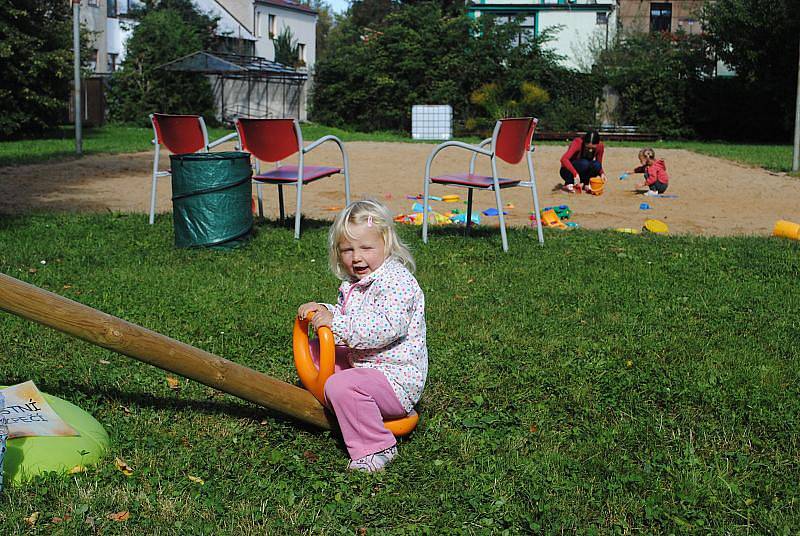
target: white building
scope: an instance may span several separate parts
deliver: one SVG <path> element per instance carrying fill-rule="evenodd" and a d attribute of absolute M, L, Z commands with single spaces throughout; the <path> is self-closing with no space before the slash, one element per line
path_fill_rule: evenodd
<path fill-rule="evenodd" d="M 521 40 L 527 32 L 535 36 L 541 35 L 545 30 L 550 29 L 555 32 L 554 39 L 545 45 L 564 58 L 563 66 L 584 71 L 591 66 L 592 50 L 609 44 L 613 39 L 617 26 L 617 0 L 474 0 L 468 7 L 469 15 L 475 18 L 488 15 L 507 20 L 523 17 Z"/>
<path fill-rule="evenodd" d="M 287 28 L 291 31 L 299 49 L 299 58 L 309 71 L 313 66 L 316 56 L 316 33 L 317 13 L 309 7 L 292 0 L 254 0 L 254 30 L 256 37 L 255 55 L 274 61 L 275 51 L 273 40 Z"/>
<path fill-rule="evenodd" d="M 305 65 L 298 69 L 306 76 L 316 59 L 316 31 L 317 13 L 309 7 L 290 0 L 192 0 L 198 10 L 218 18 L 218 34 L 221 46 L 227 52 L 259 57 L 273 62 L 275 58 L 273 40 L 286 28 L 290 29 L 298 46 L 298 57 Z M 140 0 L 81 0 L 81 22 L 92 34 L 90 63 L 95 74 L 103 78 L 118 69 L 125 56 L 126 44 L 132 33 L 135 22 L 129 15 L 132 10 L 143 5 Z M 211 80 L 219 104 L 218 119 L 229 119 L 230 111 L 246 109 L 258 115 L 274 117 L 289 115 L 305 121 L 307 114 L 307 98 L 310 79 L 300 87 L 294 85 L 287 91 L 265 88 L 263 92 L 253 91 L 250 83 L 246 89 L 237 90 L 237 84 L 229 84 L 227 88 L 220 87 L 218 76 Z M 97 96 L 101 83 L 87 85 L 92 91 L 85 95 L 86 116 L 98 117 L 97 106 L 102 97 Z M 278 100 L 287 98 L 292 102 L 288 106 Z M 236 101 L 249 98 L 247 103 Z M 272 87 L 280 82 L 272 82 Z"/>

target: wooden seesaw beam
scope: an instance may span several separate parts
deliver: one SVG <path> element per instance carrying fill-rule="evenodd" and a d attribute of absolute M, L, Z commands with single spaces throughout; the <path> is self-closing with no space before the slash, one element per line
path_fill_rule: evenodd
<path fill-rule="evenodd" d="M 243 399 L 325 429 L 333 427 L 322 405 L 308 391 L 171 338 L 0 273 L 0 309 L 76 337 L 86 341 L 191 379 Z"/>

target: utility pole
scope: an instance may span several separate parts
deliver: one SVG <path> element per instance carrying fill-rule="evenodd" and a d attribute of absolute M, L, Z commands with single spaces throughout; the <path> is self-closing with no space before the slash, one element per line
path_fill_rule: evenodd
<path fill-rule="evenodd" d="M 75 107 L 74 113 L 75 119 L 75 149 L 77 155 L 82 155 L 82 118 L 81 95 L 80 49 L 80 0 L 72 0 L 73 6 L 73 36 L 74 58 L 74 91 L 75 95 L 74 99 Z"/>
<path fill-rule="evenodd" d="M 798 78 L 796 98 L 796 104 L 794 128 L 793 160 L 792 167 L 792 171 L 796 172 L 800 170 L 800 48 L 799 46 L 798 61 Z"/>

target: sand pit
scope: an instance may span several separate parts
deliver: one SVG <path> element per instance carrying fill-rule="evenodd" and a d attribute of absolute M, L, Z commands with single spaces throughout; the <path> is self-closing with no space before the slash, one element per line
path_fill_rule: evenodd
<path fill-rule="evenodd" d="M 671 179 L 668 193 L 677 198 L 650 198 L 635 194 L 632 188 L 641 175 L 621 181 L 616 178 L 638 162 L 636 148 L 616 148 L 612 141 L 606 149 L 605 167 L 609 181 L 602 196 L 570 195 L 560 192 L 559 159 L 566 146 L 539 146 L 533 155 L 542 206 L 568 204 L 573 211 L 572 220 L 585 229 L 640 228 L 646 218 L 656 218 L 668 223 L 671 233 L 715 236 L 738 235 L 769 235 L 777 219 L 800 222 L 800 179 L 681 150 L 658 149 L 657 156 L 666 160 Z M 0 214 L 19 214 L 34 211 L 112 211 L 141 213 L 144 219 L 149 208 L 152 152 L 122 155 L 99 155 L 58 163 L 0 168 Z M 409 212 L 413 202 L 405 197 L 421 192 L 425 162 L 433 146 L 428 144 L 404 143 L 351 142 L 346 144 L 351 164 L 351 187 L 354 198 L 369 196 L 382 200 L 396 213 Z M 332 219 L 336 208 L 344 205 L 344 181 L 338 176 L 313 183 L 304 188 L 303 214 L 313 218 Z M 512 226 L 526 226 L 533 203 L 528 189 L 515 188 L 502 191 L 504 201 L 514 205 L 507 218 Z M 467 151 L 449 148 L 438 155 L 432 172 L 465 171 L 469 156 Z M 337 147 L 333 144 L 325 144 L 306 157 L 307 164 L 337 162 Z M 159 180 L 157 211 L 163 213 L 171 210 L 169 177 Z M 264 188 L 267 217 L 277 216 L 277 188 L 269 186 Z M 475 208 L 480 211 L 495 205 L 492 192 L 475 192 Z M 466 190 L 432 186 L 433 195 L 460 194 L 465 199 Z M 286 188 L 288 213 L 294 212 L 295 189 Z M 433 202 L 434 209 L 446 210 L 459 205 Z M 500 165 L 501 175 L 518 177 L 508 166 Z M 480 158 L 478 172 L 488 172 L 488 160 Z M 497 218 L 482 216 L 482 223 L 496 225 Z M 639 208 L 644 201 L 653 209 L 644 211 Z M 219 150 L 233 150 L 233 144 L 221 146 Z M 526 173 L 521 164 L 516 173 Z"/>

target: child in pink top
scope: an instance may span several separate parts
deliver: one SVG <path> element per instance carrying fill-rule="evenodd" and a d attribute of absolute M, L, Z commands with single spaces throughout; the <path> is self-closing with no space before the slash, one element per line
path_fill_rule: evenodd
<path fill-rule="evenodd" d="M 664 193 L 667 189 L 669 181 L 669 176 L 666 169 L 665 161 L 661 159 L 656 160 L 653 148 L 645 148 L 639 151 L 638 157 L 641 165 L 628 173 L 644 173 L 644 179 L 642 183 L 636 185 L 637 188 L 648 188 L 644 195 L 651 196 L 656 196 Z"/>
<path fill-rule="evenodd" d="M 300 305 L 297 316 L 302 319 L 313 312 L 311 323 L 315 329 L 326 326 L 332 330 L 337 346 L 336 373 L 327 380 L 324 391 L 326 401 L 335 414 L 351 460 L 348 468 L 369 472 L 379 471 L 397 455 L 396 439 L 383 425 L 384 420 L 404 417 L 410 413 L 422 394 L 428 369 L 423 293 L 412 273 L 414 262 L 409 250 L 398 237 L 391 214 L 385 206 L 371 199 L 352 203 L 337 215 L 329 234 L 329 260 L 332 271 L 342 280 L 336 305 L 313 302 Z"/>

